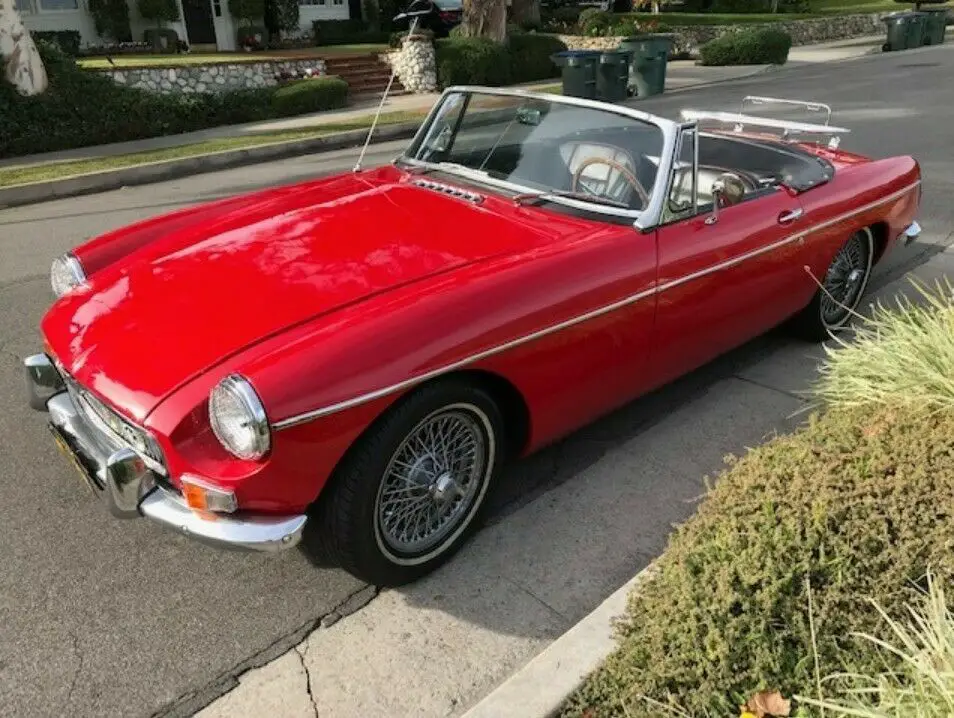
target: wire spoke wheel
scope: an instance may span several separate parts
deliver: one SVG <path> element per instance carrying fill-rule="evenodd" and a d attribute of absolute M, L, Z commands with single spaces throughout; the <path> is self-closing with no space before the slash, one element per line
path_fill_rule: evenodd
<path fill-rule="evenodd" d="M 493 437 L 488 418 L 476 407 L 469 404 L 458 404 L 441 409 L 429 415 L 411 430 L 393 453 L 382 478 L 375 506 L 376 531 L 381 549 L 395 560 L 402 561 L 439 553 L 471 519 L 489 477 L 494 451 Z"/>
<path fill-rule="evenodd" d="M 847 320 L 858 303 L 866 285 L 871 266 L 871 234 L 866 231 L 855 234 L 839 251 L 832 262 L 823 282 L 825 291 L 821 293 L 820 302 L 821 320 L 826 327 L 834 328 L 839 326 Z"/>

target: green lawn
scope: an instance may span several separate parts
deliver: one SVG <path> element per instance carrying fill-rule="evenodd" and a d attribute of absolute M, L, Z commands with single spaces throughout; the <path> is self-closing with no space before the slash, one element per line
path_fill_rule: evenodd
<path fill-rule="evenodd" d="M 243 52 L 199 53 L 182 55 L 166 54 L 123 55 L 113 57 L 113 65 L 104 57 L 94 57 L 78 58 L 78 65 L 90 69 L 107 69 L 114 66 L 123 68 L 150 67 L 259 62 L 280 59 L 304 59 L 330 56 L 384 52 L 389 48 L 386 44 L 349 44 L 287 50 L 247 53 Z"/>
<path fill-rule="evenodd" d="M 24 184 L 129 167 L 226 151 L 319 137 L 342 132 L 369 128 L 372 120 L 372 114 L 348 121 L 292 130 L 278 131 L 235 137 L 214 139 L 188 145 L 128 154 L 62 162 L 14 166 L 0 169 L 0 187 Z M 423 120 L 424 112 L 402 112 L 383 113 L 378 122 L 378 126 Z"/>

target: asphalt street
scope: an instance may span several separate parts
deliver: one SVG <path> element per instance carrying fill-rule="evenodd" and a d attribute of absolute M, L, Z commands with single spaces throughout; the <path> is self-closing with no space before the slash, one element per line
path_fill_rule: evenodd
<path fill-rule="evenodd" d="M 231 686 L 235 675 L 288 649 L 327 615 L 361 606 L 364 586 L 340 571 L 315 569 L 297 551 L 271 558 L 228 553 L 200 546 L 143 521 L 114 521 L 88 494 L 50 441 L 43 417 L 26 407 L 19 359 L 40 348 L 36 324 L 50 302 L 49 259 L 92 236 L 128 222 L 202 201 L 351 168 L 357 149 L 201 175 L 173 181 L 0 211 L 0 401 L 6 408 L 0 418 L 0 716 L 139 716 L 188 714 Z M 667 95 L 639 103 L 642 108 L 675 118 L 681 108 L 734 110 L 746 93 L 827 102 L 835 109 L 832 122 L 853 129 L 842 146 L 877 157 L 911 153 L 921 162 L 924 175 L 923 213 L 924 241 L 896 253 L 877 273 L 873 290 L 949 242 L 954 211 L 949 200 L 954 184 L 954 105 L 949 79 L 954 71 L 954 45 L 922 51 L 876 56 L 838 64 L 778 70 L 750 79 Z M 561 482 L 572 481 L 576 469 L 592 461 L 595 436 L 606 448 L 620 435 L 631 436 L 691 399 L 699 386 L 719 379 L 727 364 L 718 361 L 683 382 L 643 400 L 514 468 L 495 500 L 495 522 L 505 522 L 522 505 Z M 733 364 L 756 356 L 786 339 L 772 334 L 736 352 Z M 389 161 L 405 143 L 372 146 L 364 165 Z M 143 356 L 188 349 L 189 336 L 178 347 L 142 346 Z M 670 521 L 679 521 L 691 507 L 672 507 Z M 666 536 L 662 533 L 645 539 L 655 551 Z"/>

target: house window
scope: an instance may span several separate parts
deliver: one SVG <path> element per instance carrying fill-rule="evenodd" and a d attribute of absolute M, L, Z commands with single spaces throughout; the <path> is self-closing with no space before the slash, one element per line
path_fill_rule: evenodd
<path fill-rule="evenodd" d="M 32 0 L 14 0 L 14 4 L 17 11 L 22 14 L 28 14 L 33 13 Z"/>
<path fill-rule="evenodd" d="M 41 11 L 69 11 L 78 9 L 78 0 L 39 0 L 39 6 Z"/>
<path fill-rule="evenodd" d="M 323 6 L 326 4 L 326 0 L 299 0 L 299 6 Z"/>

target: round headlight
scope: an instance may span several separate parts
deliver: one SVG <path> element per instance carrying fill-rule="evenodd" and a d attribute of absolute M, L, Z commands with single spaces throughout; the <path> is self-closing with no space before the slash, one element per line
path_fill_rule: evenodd
<path fill-rule="evenodd" d="M 79 261 L 70 252 L 53 260 L 50 272 L 51 285 L 54 295 L 58 298 L 78 286 L 83 285 L 86 281 L 86 275 Z"/>
<path fill-rule="evenodd" d="M 226 450 L 241 459 L 258 459 L 265 455 L 270 447 L 270 429 L 264 407 L 250 383 L 244 378 L 238 375 L 230 375 L 224 379 L 212 390 L 209 400 L 209 411 L 211 426 L 215 435 Z"/>

